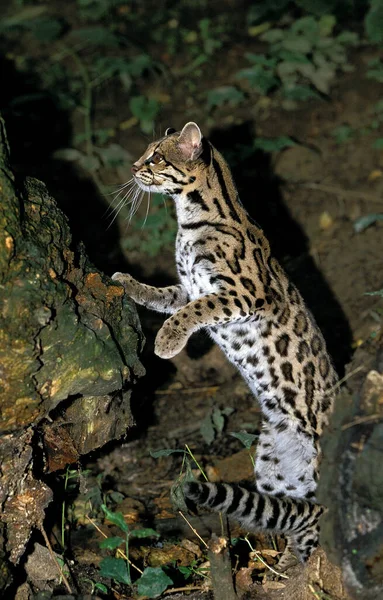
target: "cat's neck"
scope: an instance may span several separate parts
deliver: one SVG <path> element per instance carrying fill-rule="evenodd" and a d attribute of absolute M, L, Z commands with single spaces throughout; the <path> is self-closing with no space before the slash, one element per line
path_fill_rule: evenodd
<path fill-rule="evenodd" d="M 233 221 L 240 225 L 246 217 L 246 213 L 238 197 L 238 193 L 230 169 L 221 154 L 212 148 L 209 165 L 202 163 L 198 175 L 193 182 L 187 185 L 177 194 L 172 195 L 176 206 L 178 222 L 190 224 L 205 221 L 229 224 Z"/>

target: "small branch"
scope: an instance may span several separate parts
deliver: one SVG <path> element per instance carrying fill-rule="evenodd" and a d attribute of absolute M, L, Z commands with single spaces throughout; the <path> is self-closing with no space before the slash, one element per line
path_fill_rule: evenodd
<path fill-rule="evenodd" d="M 204 477 L 205 481 L 208 481 L 208 478 L 204 472 L 202 468 L 196 459 L 187 443 L 186 445 L 185 443 L 185 447 L 188 453 L 197 466 L 203 477 Z"/>
<path fill-rule="evenodd" d="M 364 365 L 360 365 L 352 371 L 339 380 L 333 387 L 326 391 L 325 396 L 326 396 L 330 395 L 344 383 L 360 371 L 364 369 L 365 367 Z"/>
<path fill-rule="evenodd" d="M 189 521 L 181 511 L 180 510 L 178 511 L 181 516 L 186 522 L 190 528 L 199 540 L 204 544 L 207 549 L 208 547 L 208 545 L 198 533 L 196 529 L 193 527 Z"/>
<path fill-rule="evenodd" d="M 272 572 L 279 577 L 287 579 L 289 579 L 290 578 L 286 575 L 277 571 L 272 567 L 265 562 L 267 561 L 264 561 L 259 552 L 255 550 L 254 549 L 251 553 L 255 555 L 256 559 L 260 561 L 264 566 Z"/>
<path fill-rule="evenodd" d="M 306 188 L 323 192 L 336 195 L 343 198 L 347 198 L 362 199 L 367 200 L 371 202 L 382 204 L 383 202 L 383 198 L 369 193 L 347 190 L 342 189 L 335 186 L 322 184 L 312 183 L 300 183 L 299 185 Z"/>
<path fill-rule="evenodd" d="M 216 393 L 219 389 L 220 386 L 205 386 L 203 387 L 184 388 L 178 389 L 174 389 L 156 390 L 155 393 L 157 395 L 170 395 L 187 394 L 210 393 Z"/>
<path fill-rule="evenodd" d="M 57 567 L 64 584 L 67 589 L 69 594 L 73 594 L 69 583 L 68 580 L 65 575 L 62 567 L 59 563 L 57 559 L 57 557 L 52 548 L 49 540 L 44 528 L 42 524 L 41 523 L 39 528 L 42 534 L 49 552 Z"/>
<path fill-rule="evenodd" d="M 223 537 L 218 537 L 213 534 L 213 535 L 209 544 L 209 551 L 208 555 L 210 563 L 213 591 L 215 600 L 236 600 L 237 596 L 234 587 L 231 562 L 227 538 Z"/>
<path fill-rule="evenodd" d="M 372 414 L 374 415 L 369 415 L 358 417 L 351 422 L 344 424 L 341 428 L 342 432 L 343 431 L 352 427 L 360 424 L 367 423 L 382 419 L 382 415 L 380 414 Z"/>
<path fill-rule="evenodd" d="M 163 594 L 171 594 L 179 592 L 191 592 L 199 590 L 203 590 L 207 589 L 203 586 L 188 586 L 184 587 L 176 588 L 169 589 L 164 591 Z"/>

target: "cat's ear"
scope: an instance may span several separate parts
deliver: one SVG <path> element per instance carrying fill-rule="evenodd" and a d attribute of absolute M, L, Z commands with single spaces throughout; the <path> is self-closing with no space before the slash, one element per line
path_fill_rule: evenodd
<path fill-rule="evenodd" d="M 170 127 L 168 128 L 167 128 L 165 132 L 165 136 L 171 135 L 172 134 L 176 132 L 176 129 Z"/>
<path fill-rule="evenodd" d="M 202 134 L 197 124 L 193 122 L 188 122 L 183 128 L 178 139 L 178 146 L 184 156 L 185 160 L 194 160 L 198 158 L 202 152 Z"/>

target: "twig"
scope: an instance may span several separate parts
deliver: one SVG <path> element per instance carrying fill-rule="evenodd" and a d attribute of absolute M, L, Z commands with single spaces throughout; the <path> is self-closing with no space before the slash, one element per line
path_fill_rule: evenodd
<path fill-rule="evenodd" d="M 191 524 L 182 512 L 179 510 L 178 512 L 181 516 L 186 522 L 195 535 L 196 535 L 205 546 L 207 549 L 208 547 L 208 545 L 198 533 L 197 531 Z"/>
<path fill-rule="evenodd" d="M 288 579 L 290 578 L 286 575 L 277 571 L 274 569 L 264 561 L 260 554 L 257 550 L 252 550 L 252 554 L 254 554 L 259 561 L 266 567 L 275 574 L 279 577 L 286 578 L 284 579 Z"/>
<path fill-rule="evenodd" d="M 197 466 L 205 480 L 206 481 L 208 481 L 208 478 L 204 472 L 202 468 L 197 461 L 190 448 L 188 445 L 189 444 L 185 444 L 186 449 L 190 456 Z"/>
<path fill-rule="evenodd" d="M 271 571 L 278 576 L 286 579 L 290 579 L 289 578 L 288 576 L 283 574 L 283 573 L 278 572 L 265 562 L 257 550 L 254 549 L 249 540 L 246 536 L 245 538 L 241 538 L 246 541 L 249 546 L 251 550 L 252 554 L 254 554 L 259 561 Z"/>
<path fill-rule="evenodd" d="M 128 562 L 130 566 L 131 566 L 135 569 L 142 575 L 144 572 L 140 569 L 133 563 L 131 561 L 122 550 L 118 548 L 117 553 Z M 104 538 L 108 538 L 108 537 L 95 522 L 95 521 L 91 519 L 87 514 L 86 517 L 95 528 Z"/>
<path fill-rule="evenodd" d="M 359 424 L 368 423 L 368 422 L 378 420 L 382 418 L 382 414 L 375 414 L 371 415 L 368 415 L 355 418 L 353 421 L 345 424 L 341 427 L 341 430 L 345 430 Z"/>
<path fill-rule="evenodd" d="M 330 395 L 344 383 L 353 376 L 357 373 L 365 368 L 365 365 L 361 365 L 346 375 L 337 382 L 333 387 L 326 391 L 325 396 Z"/>
<path fill-rule="evenodd" d="M 205 386 L 205 387 L 173 389 L 160 390 L 156 390 L 155 393 L 157 395 L 166 395 L 187 394 L 210 393 L 214 393 L 218 391 L 220 386 Z"/>
<path fill-rule="evenodd" d="M 316 591 L 313 585 L 309 583 L 308 587 L 311 592 L 317 600 L 332 600 L 332 597 L 326 593 L 325 593 L 321 591 Z"/>
<path fill-rule="evenodd" d="M 383 203 L 383 197 L 379 197 L 375 195 L 363 192 L 359 192 L 354 190 L 346 190 L 330 185 L 318 184 L 313 182 L 311 183 L 304 183 L 298 184 L 302 187 L 305 187 L 309 189 L 317 190 L 347 198 L 363 199 L 368 200 L 375 203 Z"/>
<path fill-rule="evenodd" d="M 169 589 L 164 591 L 163 594 L 170 594 L 180 592 L 186 592 L 199 590 L 203 590 L 207 589 L 203 586 L 188 586 L 184 587 L 176 588 Z"/>
<path fill-rule="evenodd" d="M 44 528 L 42 524 L 41 523 L 39 528 L 42 534 L 49 552 L 55 563 L 58 569 L 65 586 L 67 589 L 69 594 L 73 594 L 69 583 L 68 580 L 65 575 L 62 567 L 59 563 L 57 559 L 56 554 L 54 553 L 47 535 Z"/>

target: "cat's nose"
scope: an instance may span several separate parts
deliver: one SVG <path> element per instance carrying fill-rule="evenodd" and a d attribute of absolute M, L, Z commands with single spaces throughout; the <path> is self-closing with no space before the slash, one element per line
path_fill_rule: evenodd
<path fill-rule="evenodd" d="M 132 173 L 134 174 L 139 170 L 139 166 L 135 163 L 131 168 Z"/>

